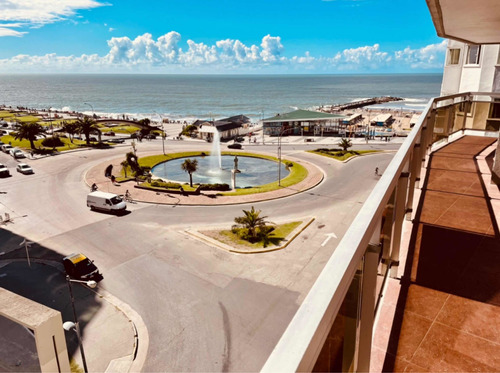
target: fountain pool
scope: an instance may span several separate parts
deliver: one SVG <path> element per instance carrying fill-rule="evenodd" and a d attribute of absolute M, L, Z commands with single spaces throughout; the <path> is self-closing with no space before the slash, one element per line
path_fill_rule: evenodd
<path fill-rule="evenodd" d="M 252 187 L 267 184 L 278 180 L 278 163 L 271 160 L 261 158 L 245 156 L 238 156 L 238 169 L 242 172 L 237 174 L 236 179 L 236 184 L 237 188 L 241 188 Z M 234 167 L 234 155 L 223 155 L 221 158 L 221 168 L 211 166 L 210 156 L 202 157 L 203 156 L 188 157 L 198 161 L 198 170 L 193 175 L 193 183 L 225 183 L 231 186 L 231 171 Z M 189 175 L 181 169 L 181 165 L 186 158 L 180 158 L 161 163 L 155 166 L 151 171 L 154 176 L 167 180 L 184 183 L 189 181 Z M 288 176 L 289 172 L 283 164 L 281 166 L 281 178 Z"/>

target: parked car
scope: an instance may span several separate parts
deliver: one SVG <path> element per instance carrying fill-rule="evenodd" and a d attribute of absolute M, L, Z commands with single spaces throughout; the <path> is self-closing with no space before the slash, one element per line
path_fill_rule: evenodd
<path fill-rule="evenodd" d="M 10 176 L 10 173 L 8 169 L 5 165 L 1 164 L 0 165 L 0 177 L 6 177 Z"/>
<path fill-rule="evenodd" d="M 156 139 L 156 135 L 152 133 L 149 133 L 151 134 L 146 134 L 148 135 L 144 136 L 144 138 L 149 139 Z"/>
<path fill-rule="evenodd" d="M 32 168 L 27 164 L 23 163 L 19 163 L 16 168 L 17 172 L 19 172 L 25 174 L 33 174 L 34 172 Z"/>
<path fill-rule="evenodd" d="M 63 264 L 67 275 L 71 278 L 79 280 L 86 281 L 93 280 L 97 282 L 101 281 L 103 278 L 102 274 L 100 273 L 93 260 L 89 260 L 86 256 L 80 253 L 74 253 L 63 258 Z"/>
<path fill-rule="evenodd" d="M 235 142 L 244 142 L 244 138 L 240 136 L 235 138 Z"/>
<path fill-rule="evenodd" d="M 9 153 L 10 150 L 14 148 L 9 144 L 4 144 L 0 146 L 0 149 L 5 153 Z"/>
<path fill-rule="evenodd" d="M 242 145 L 239 143 L 232 143 L 234 144 L 230 144 L 229 143 L 228 148 L 233 149 L 242 149 Z"/>
<path fill-rule="evenodd" d="M 120 138 L 113 138 L 115 139 L 111 139 L 107 140 L 107 142 L 114 143 L 124 143 L 125 141 L 124 139 Z"/>
<path fill-rule="evenodd" d="M 106 133 L 108 136 L 115 136 L 115 132 L 111 131 L 110 131 Z"/>
<path fill-rule="evenodd" d="M 25 158 L 26 158 L 26 155 L 19 149 L 14 148 L 9 151 L 10 155 L 16 159 Z"/>

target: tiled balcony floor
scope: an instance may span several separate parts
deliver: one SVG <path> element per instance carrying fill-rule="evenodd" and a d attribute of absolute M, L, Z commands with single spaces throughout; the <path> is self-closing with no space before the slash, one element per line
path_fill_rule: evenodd
<path fill-rule="evenodd" d="M 475 158 L 496 139 L 480 137 L 463 137 L 432 154 L 413 228 L 404 275 L 401 280 L 393 279 L 389 281 L 373 342 L 372 371 L 467 372 L 500 372 L 500 239 L 498 227 L 493 211 L 499 207 L 498 201 L 492 201 L 485 191 L 490 188 L 484 185 L 482 171 Z"/>

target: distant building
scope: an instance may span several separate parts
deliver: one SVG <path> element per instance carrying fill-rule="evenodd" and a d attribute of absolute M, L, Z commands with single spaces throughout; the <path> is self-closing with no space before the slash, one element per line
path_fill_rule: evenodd
<path fill-rule="evenodd" d="M 329 114 L 320 112 L 304 110 L 297 110 L 292 112 L 283 114 L 279 114 L 273 117 L 262 120 L 264 134 L 272 136 L 277 136 L 281 134 L 288 135 L 325 136 L 330 136 L 338 133 L 342 126 L 342 121 L 346 116 L 335 114 Z"/>
<path fill-rule="evenodd" d="M 391 114 L 390 114 L 384 113 L 386 114 L 380 114 L 378 115 L 369 122 L 373 125 L 380 126 L 388 126 L 393 122 L 393 118 Z"/>
<path fill-rule="evenodd" d="M 200 138 L 209 141 L 213 141 L 214 129 L 218 131 L 220 139 L 231 139 L 241 135 L 245 132 L 250 123 L 250 119 L 243 115 L 238 115 L 214 121 L 204 120 L 197 120 L 192 124 L 199 128 L 198 132 Z"/>

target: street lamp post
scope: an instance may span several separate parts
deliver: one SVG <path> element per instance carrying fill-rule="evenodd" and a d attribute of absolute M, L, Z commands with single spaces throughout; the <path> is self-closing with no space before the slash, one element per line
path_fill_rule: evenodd
<path fill-rule="evenodd" d="M 91 110 L 92 108 L 92 112 L 93 116 L 92 114 L 93 118 L 95 114 L 93 106 L 90 104 L 85 102 L 84 105 L 86 105 L 90 106 Z"/>
<path fill-rule="evenodd" d="M 163 119 L 161 115 L 159 113 L 155 112 L 153 113 L 157 114 L 160 118 L 161 125 L 162 131 L 162 143 L 163 155 L 165 155 L 165 135 L 163 123 Z"/>
<path fill-rule="evenodd" d="M 64 329 L 67 330 L 74 329 L 77 335 L 84 369 L 85 373 L 88 373 L 88 370 L 82 341 L 81 336 L 78 319 L 77 318 L 76 311 L 74 303 L 74 299 L 71 282 L 83 283 L 92 288 L 96 288 L 97 284 L 94 280 L 87 281 L 83 281 L 71 279 L 69 276 L 66 276 L 66 280 L 69 288 L 71 302 L 74 320 L 74 323 L 70 322 L 65 322 L 63 325 Z"/>
<path fill-rule="evenodd" d="M 294 130 L 294 128 L 286 128 L 281 131 L 278 137 L 278 185 L 281 186 L 281 143 L 282 135 L 286 132 L 292 130 Z"/>

